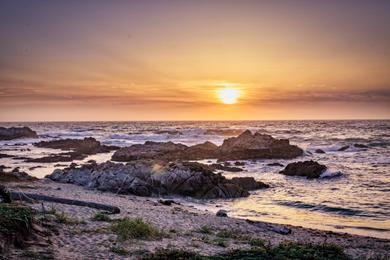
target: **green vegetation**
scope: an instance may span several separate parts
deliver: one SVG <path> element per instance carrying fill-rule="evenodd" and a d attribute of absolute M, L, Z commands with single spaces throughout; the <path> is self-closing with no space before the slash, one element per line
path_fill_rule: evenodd
<path fill-rule="evenodd" d="M 237 232 L 233 230 L 223 230 L 219 231 L 216 235 L 218 237 L 223 238 L 240 239 L 241 237 L 241 235 Z"/>
<path fill-rule="evenodd" d="M 259 260 L 309 260 L 313 259 L 326 260 L 331 260 L 335 259 L 340 260 L 345 260 L 349 259 L 340 247 L 327 244 L 321 245 L 290 243 L 283 243 L 276 247 L 261 246 L 247 250 L 236 250 L 225 253 L 212 256 L 204 256 L 191 252 L 176 250 L 159 250 L 155 253 L 149 255 L 143 259 L 181 259 L 204 260 Z"/>
<path fill-rule="evenodd" d="M 105 212 L 97 212 L 92 219 L 93 220 L 95 221 L 110 222 L 112 221 L 109 215 Z"/>
<path fill-rule="evenodd" d="M 23 228 L 28 228 L 31 224 L 33 220 L 33 211 L 31 208 L 25 207 L 9 204 L 0 204 L 0 231 L 8 233 L 21 230 Z"/>
<path fill-rule="evenodd" d="M 265 241 L 261 239 L 257 238 L 253 238 L 249 240 L 249 244 L 253 247 L 265 247 Z"/>
<path fill-rule="evenodd" d="M 129 253 L 126 249 L 120 246 L 115 246 L 111 247 L 111 252 L 121 255 L 128 255 Z"/>
<path fill-rule="evenodd" d="M 211 227 L 210 227 L 206 225 L 204 226 L 202 226 L 198 231 L 199 233 L 206 234 L 211 234 L 213 233 Z"/>
<path fill-rule="evenodd" d="M 118 237 L 118 239 L 122 241 L 130 239 L 149 239 L 158 236 L 159 234 L 158 230 L 148 223 L 144 222 L 141 218 L 132 219 L 128 218 L 123 218 L 125 219 L 120 220 L 115 223 L 113 223 L 111 227 L 112 231 L 116 233 Z"/>

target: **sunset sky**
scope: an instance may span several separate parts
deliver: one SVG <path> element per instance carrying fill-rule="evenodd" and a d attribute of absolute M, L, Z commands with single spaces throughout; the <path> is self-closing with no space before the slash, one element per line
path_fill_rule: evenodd
<path fill-rule="evenodd" d="M 390 1 L 217 1 L 151 1 L 37 1 L 1 0 L 0 5 L 0 121 L 169 120 L 327 119 L 390 118 Z M 220 89 L 232 89 L 237 95 L 232 102 L 222 102 Z"/>

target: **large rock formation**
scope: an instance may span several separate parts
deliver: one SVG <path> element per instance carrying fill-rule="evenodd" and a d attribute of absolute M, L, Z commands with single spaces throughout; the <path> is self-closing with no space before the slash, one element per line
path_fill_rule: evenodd
<path fill-rule="evenodd" d="M 266 187 L 266 185 L 260 182 L 256 182 L 253 178 L 245 178 L 242 183 L 239 178 L 232 180 L 227 179 L 221 175 L 213 173 L 207 166 L 193 162 L 171 163 L 158 162 L 154 161 L 137 160 L 126 164 L 108 162 L 100 164 L 87 164 L 77 168 L 66 168 L 62 170 L 58 169 L 46 177 L 56 181 L 66 183 L 72 183 L 90 188 L 118 193 L 139 195 L 140 196 L 165 195 L 175 195 L 188 196 L 200 199 L 231 198 L 241 197 L 250 195 L 248 190 Z"/>
<path fill-rule="evenodd" d="M 253 134 L 248 130 L 247 130 L 237 137 L 227 138 L 220 147 L 220 152 L 219 159 L 226 160 L 235 160 L 258 159 L 288 159 L 297 157 L 303 154 L 303 150 L 298 147 L 294 145 L 289 145 L 289 140 L 285 139 L 276 139 L 269 135 L 258 133 Z"/>
<path fill-rule="evenodd" d="M 286 159 L 297 157 L 303 153 L 302 149 L 294 145 L 290 145 L 288 140 L 280 139 L 276 139 L 271 136 L 258 133 L 253 134 L 248 130 L 237 137 L 227 138 L 220 147 L 210 142 L 205 143 L 192 146 L 188 146 L 181 144 L 177 144 L 170 142 L 147 142 L 144 144 L 138 144 L 128 147 L 120 149 L 114 153 L 111 160 L 118 161 L 130 161 L 140 159 L 180 160 L 196 160 L 209 159 L 232 160 L 263 159 L 279 158 Z"/>
<path fill-rule="evenodd" d="M 318 178 L 326 171 L 327 167 L 324 165 L 322 165 L 317 162 L 311 160 L 311 161 L 296 162 L 288 164 L 285 168 L 284 170 L 280 171 L 280 173 L 285 175 L 292 176 L 303 176 L 308 178 L 309 179 Z"/>
<path fill-rule="evenodd" d="M 136 144 L 129 147 L 122 148 L 115 152 L 112 157 L 112 160 L 117 161 L 131 161 L 141 159 L 149 159 L 172 160 L 200 160 L 206 158 L 212 158 L 218 155 L 218 146 L 210 142 L 207 142 L 189 147 L 185 145 L 181 144 L 176 144 L 172 142 L 158 142 L 148 141 L 143 144 Z"/>
<path fill-rule="evenodd" d="M 85 138 L 83 139 L 67 139 L 47 141 L 42 141 L 34 144 L 34 146 L 45 148 L 58 149 L 68 151 L 68 152 L 46 156 L 41 158 L 27 159 L 26 162 L 40 162 L 44 163 L 61 162 L 66 162 L 76 160 L 80 160 L 85 158 L 89 155 L 92 155 L 98 153 L 106 153 L 118 149 L 118 147 L 112 146 L 101 145 L 101 143 L 93 138 Z"/>
<path fill-rule="evenodd" d="M 10 128 L 0 127 L 0 140 L 11 140 L 21 138 L 37 138 L 38 136 L 36 132 L 32 130 L 28 127 L 12 127 Z"/>

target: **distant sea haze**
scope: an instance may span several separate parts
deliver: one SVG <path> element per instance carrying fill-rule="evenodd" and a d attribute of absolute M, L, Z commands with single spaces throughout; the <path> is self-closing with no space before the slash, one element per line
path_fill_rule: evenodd
<path fill-rule="evenodd" d="M 210 141 L 218 145 L 226 138 L 237 135 L 247 129 L 271 135 L 276 138 L 285 138 L 302 148 L 305 152 L 304 156 L 291 160 L 265 160 L 247 161 L 244 167 L 245 171 L 236 173 L 222 173 L 228 178 L 239 176 L 250 176 L 271 185 L 270 189 L 256 191 L 246 198 L 231 200 L 198 201 L 181 198 L 182 202 L 213 211 L 217 211 L 221 206 L 229 210 L 229 214 L 236 217 L 280 223 L 285 223 L 328 230 L 380 237 L 390 238 L 390 199 L 390 120 L 316 121 L 306 121 L 277 121 L 179 122 L 77 122 L 37 123 L 1 123 L 0 126 L 28 126 L 37 132 L 42 140 L 93 137 L 105 144 L 123 147 L 147 141 L 174 142 L 190 145 Z M 288 177 L 277 173 L 283 168 L 268 164 L 277 162 L 283 165 L 299 160 L 315 160 L 327 166 L 329 171 L 342 173 L 341 177 L 310 180 L 299 177 Z M 37 157 L 54 152 L 53 150 L 34 147 L 32 143 L 38 141 L 31 139 L 19 139 L 0 142 L 0 152 L 25 157 Z M 0 165 L 16 167 L 40 178 L 50 173 L 57 167 L 55 163 L 43 164 L 28 163 L 12 158 L 0 158 Z M 99 162 L 110 160 L 112 153 L 91 155 L 83 161 L 93 159 Z M 319 148 L 325 153 L 315 153 Z M 60 163 L 69 166 L 70 163 Z M 343 151 L 338 150 L 347 146 Z"/>

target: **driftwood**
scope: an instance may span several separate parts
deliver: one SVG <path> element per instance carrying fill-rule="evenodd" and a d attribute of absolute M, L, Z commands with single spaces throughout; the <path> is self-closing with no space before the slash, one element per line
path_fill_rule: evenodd
<path fill-rule="evenodd" d="M 92 202 L 83 201 L 70 199 L 61 198 L 43 195 L 27 193 L 10 191 L 11 198 L 14 200 L 33 201 L 35 200 L 51 202 L 70 205 L 82 206 L 107 211 L 113 214 L 115 214 L 120 213 L 120 209 L 118 207 Z"/>

